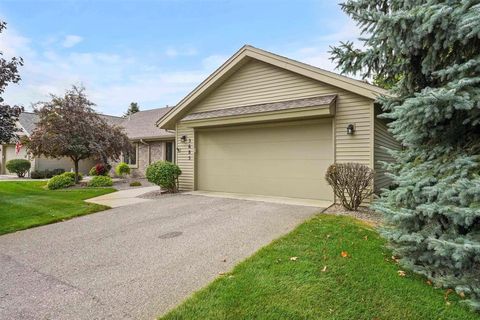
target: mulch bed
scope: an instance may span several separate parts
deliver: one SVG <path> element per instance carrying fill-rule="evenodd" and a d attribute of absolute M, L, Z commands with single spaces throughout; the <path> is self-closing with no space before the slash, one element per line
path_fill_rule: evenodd
<path fill-rule="evenodd" d="M 383 218 L 382 214 L 378 213 L 367 207 L 360 207 L 358 211 L 350 211 L 346 209 L 342 206 L 337 204 L 334 204 L 323 211 L 322 213 L 336 215 L 350 216 L 367 222 L 375 225 L 379 225 L 383 223 Z"/>

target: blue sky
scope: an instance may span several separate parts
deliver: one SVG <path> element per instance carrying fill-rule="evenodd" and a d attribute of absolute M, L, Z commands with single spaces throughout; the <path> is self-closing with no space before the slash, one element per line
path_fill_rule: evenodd
<path fill-rule="evenodd" d="M 19 70 L 23 81 L 6 89 L 5 98 L 8 103 L 21 104 L 28 108 L 32 102 L 48 99 L 48 93 L 60 94 L 73 84 L 84 84 L 91 100 L 97 104 L 96 110 L 104 113 L 121 115 L 132 100 L 138 102 L 143 110 L 175 104 L 245 43 L 333 71 L 334 67 L 328 58 L 329 45 L 358 37 L 358 29 L 340 9 L 336 1 L 330 0 L 304 1 L 264 1 L 260 0 L 232 1 L 155 1 L 151 0 L 47 1 L 5 0 L 0 3 L 0 18 L 8 23 L 7 30 L 0 35 L 0 49 L 7 56 L 17 55 L 24 58 L 26 65 Z"/>

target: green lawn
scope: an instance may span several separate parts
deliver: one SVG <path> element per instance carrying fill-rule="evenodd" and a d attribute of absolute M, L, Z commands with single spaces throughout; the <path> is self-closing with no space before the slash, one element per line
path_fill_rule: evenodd
<path fill-rule="evenodd" d="M 46 182 L 17 181 L 13 182 L 0 182 L 0 234 L 8 233 L 37 226 L 43 225 L 107 209 L 108 207 L 84 202 L 83 200 L 112 192 L 116 190 L 109 188 L 96 188 L 74 189 L 58 190 L 52 191 L 44 188 Z"/>
<path fill-rule="evenodd" d="M 232 272 L 222 276 L 207 287 L 197 293 L 161 319 L 346 319 L 367 319 L 371 320 L 418 319 L 480 319 L 479 315 L 472 312 L 463 304 L 459 302 L 460 298 L 454 293 L 450 293 L 445 300 L 445 290 L 435 289 L 422 278 L 407 271 L 405 277 L 398 275 L 399 270 L 405 271 L 392 260 L 391 253 L 384 247 L 385 243 L 373 228 L 351 218 L 326 215 L 322 215 L 308 221 L 286 236 L 274 242 L 234 268 Z M 346 253 L 347 257 L 342 257 L 342 251 Z"/>

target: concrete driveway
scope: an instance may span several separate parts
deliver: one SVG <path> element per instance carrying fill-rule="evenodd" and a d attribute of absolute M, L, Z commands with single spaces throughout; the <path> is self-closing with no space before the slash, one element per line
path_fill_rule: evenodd
<path fill-rule="evenodd" d="M 223 272 L 230 270 L 234 265 L 274 239 L 286 233 L 310 216 L 321 210 L 317 208 L 251 201 L 188 195 L 173 195 L 157 200 L 113 209 L 63 222 L 6 235 L 0 237 L 0 319 L 152 319 L 164 313 Z"/>

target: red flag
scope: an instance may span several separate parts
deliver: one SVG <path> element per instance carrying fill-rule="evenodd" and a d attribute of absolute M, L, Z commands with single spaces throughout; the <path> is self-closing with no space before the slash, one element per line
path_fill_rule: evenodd
<path fill-rule="evenodd" d="M 19 140 L 16 144 L 15 149 L 16 155 L 18 155 L 20 151 L 23 146 Z"/>

